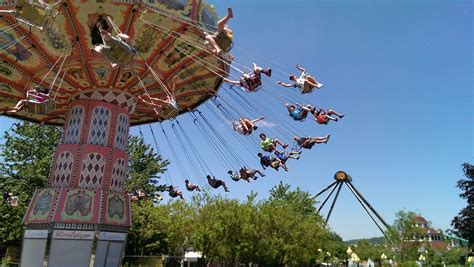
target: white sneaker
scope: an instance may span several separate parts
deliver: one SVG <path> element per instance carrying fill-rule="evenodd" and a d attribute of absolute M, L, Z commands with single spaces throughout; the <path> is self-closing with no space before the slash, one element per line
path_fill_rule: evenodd
<path fill-rule="evenodd" d="M 322 87 L 324 84 L 320 83 L 318 85 L 318 89 Z"/>

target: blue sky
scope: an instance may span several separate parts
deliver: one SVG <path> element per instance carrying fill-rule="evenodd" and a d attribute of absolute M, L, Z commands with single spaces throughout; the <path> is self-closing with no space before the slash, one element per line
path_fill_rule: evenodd
<path fill-rule="evenodd" d="M 236 109 L 249 116 L 258 112 L 265 116 L 278 117 L 269 120 L 276 127 L 260 127 L 263 131 L 289 142 L 292 136 L 282 136 L 284 132 L 318 136 L 330 133 L 332 137 L 329 143 L 304 152 L 300 160 L 288 162 L 290 172 L 267 171 L 268 176 L 250 184 L 243 182 L 235 183 L 228 178 L 225 169 L 199 134 L 188 116 L 181 116 L 179 120 L 215 175 L 226 179 L 231 191 L 227 197 L 243 199 L 253 190 L 262 198 L 268 196 L 268 189 L 282 181 L 316 194 L 332 181 L 333 173 L 342 169 L 351 174 L 358 189 L 389 223 L 393 222 L 394 214 L 402 208 L 419 212 L 437 228 L 446 229 L 455 215 L 466 203 L 457 196 L 459 192 L 455 187 L 456 181 L 462 177 L 460 166 L 463 162 L 473 162 L 472 33 L 472 1 L 353 1 L 349 0 L 329 1 L 258 1 L 235 1 L 214 1 L 218 13 L 224 15 L 227 6 L 233 6 L 235 17 L 229 24 L 234 31 L 235 47 L 233 51 L 237 63 L 247 65 L 253 62 L 274 68 L 274 77 L 264 80 L 265 85 L 261 92 L 244 95 L 251 105 L 238 105 L 234 100 L 236 95 L 226 87 L 221 90 L 221 96 L 231 102 Z M 343 188 L 329 225 L 345 239 L 379 236 L 381 235 L 347 188 Z M 296 99 L 300 102 L 332 108 L 347 115 L 341 121 L 324 126 L 317 125 L 310 119 L 302 123 L 293 122 L 286 114 L 284 104 L 287 99 Z M 288 73 L 296 72 L 295 63 L 302 65 L 326 86 L 310 95 L 299 95 L 294 91 L 276 86 L 276 80 L 287 79 Z M 256 167 L 258 163 L 256 156 L 243 149 L 230 130 L 228 125 L 203 108 L 204 114 L 246 163 Z M 158 125 L 153 125 L 164 157 L 174 160 Z M 170 168 L 170 180 L 184 188 L 175 161 Z M 163 123 L 176 151 L 180 154 L 181 148 L 173 138 L 169 123 Z M 8 129 L 14 121 L 0 117 L 0 132 Z M 148 127 L 141 126 L 147 142 L 153 143 Z M 191 170 L 182 157 L 182 165 L 191 174 Z M 135 126 L 130 133 L 137 134 L 139 129 Z"/>

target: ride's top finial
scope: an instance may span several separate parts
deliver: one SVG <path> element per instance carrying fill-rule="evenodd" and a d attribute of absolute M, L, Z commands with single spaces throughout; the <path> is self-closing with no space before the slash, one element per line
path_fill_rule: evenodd
<path fill-rule="evenodd" d="M 343 171 L 339 171 L 335 173 L 334 178 L 335 180 L 340 181 L 352 181 L 351 175 L 350 177 L 346 172 Z"/>

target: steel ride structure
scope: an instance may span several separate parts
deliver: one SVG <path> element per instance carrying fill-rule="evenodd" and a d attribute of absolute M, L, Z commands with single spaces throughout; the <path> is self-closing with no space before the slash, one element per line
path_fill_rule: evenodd
<path fill-rule="evenodd" d="M 329 210 L 327 214 L 325 220 L 326 225 L 329 220 L 343 185 L 345 184 L 377 227 L 389 242 L 392 242 L 386 232 L 391 228 L 366 199 L 359 191 L 355 186 L 352 181 L 352 177 L 343 171 L 337 171 L 334 176 L 335 181 L 315 195 L 316 198 L 322 195 L 327 191 L 330 190 L 319 207 L 317 212 L 320 212 L 331 197 L 335 191 L 336 191 Z"/>

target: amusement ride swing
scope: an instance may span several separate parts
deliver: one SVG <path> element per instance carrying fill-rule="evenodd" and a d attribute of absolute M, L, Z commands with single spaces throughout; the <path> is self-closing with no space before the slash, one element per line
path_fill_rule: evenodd
<path fill-rule="evenodd" d="M 225 126 L 229 134 L 240 143 L 243 149 L 255 158 L 257 154 L 263 153 L 272 160 L 280 160 L 261 150 L 257 131 L 261 133 L 265 122 L 280 126 L 264 128 L 269 140 L 284 139 L 307 135 L 292 123 L 284 108 L 285 103 L 305 103 L 305 99 L 299 94 L 278 88 L 271 91 L 266 89 L 270 81 L 261 81 L 260 72 L 270 77 L 270 69 L 256 71 L 257 67 L 251 68 L 235 60 L 231 50 L 246 51 L 234 44 L 231 36 L 216 32 L 217 15 L 211 5 L 201 1 L 164 1 L 141 3 L 65 0 L 50 4 L 42 2 L 19 0 L 16 5 L 12 3 L 4 6 L 0 20 L 0 40 L 2 45 L 0 83 L 2 87 L 0 91 L 0 111 L 6 112 L 15 101 L 39 97 L 26 92 L 41 86 L 49 89 L 44 102 L 27 101 L 27 108 L 6 115 L 48 125 L 64 126 L 64 135 L 55 153 L 49 176 L 48 188 L 36 190 L 24 220 L 26 227 L 25 239 L 36 229 L 50 229 L 54 235 L 49 250 L 50 266 L 65 266 L 63 246 L 58 237 L 65 231 L 94 229 L 120 241 L 124 238 L 110 233 L 126 233 L 131 222 L 129 202 L 149 197 L 138 189 L 137 195 L 124 192 L 127 164 L 126 143 L 129 126 L 149 125 L 155 149 L 161 154 L 157 139 L 159 132 L 153 130 L 151 123 L 159 123 L 162 136 L 171 151 L 173 169 L 176 165 L 181 181 L 194 176 L 200 188 L 206 191 L 219 187 L 212 183 L 220 182 L 227 191 L 224 181 L 217 180 L 205 157 L 193 139 L 199 134 L 221 167 L 237 174 L 252 167 L 229 143 L 228 137 L 221 133 L 208 115 L 213 114 L 215 120 Z M 171 197 L 179 197 L 179 190 L 169 174 L 164 173 L 167 186 L 161 185 L 161 191 L 168 191 Z M 243 134 L 236 131 L 240 123 L 247 120 L 252 126 L 249 133 Z M 274 67 L 272 78 L 288 79 L 291 74 Z M 101 246 L 101 233 L 92 236 L 98 250 L 105 249 L 107 255 L 116 255 Z M 222 52 L 217 54 L 210 51 L 209 35 L 213 37 Z M 190 120 L 192 129 L 185 129 L 182 123 L 186 119 Z M 281 110 L 268 101 L 261 101 L 262 97 L 280 104 Z M 290 152 L 300 149 L 295 142 Z M 90 208 L 82 202 L 91 203 Z M 249 59 L 258 58 L 250 54 Z M 286 153 L 286 147 L 280 153 Z"/>
<path fill-rule="evenodd" d="M 336 190 L 336 193 L 333 199 L 332 203 L 328 212 L 325 219 L 325 223 L 327 224 L 331 215 L 343 185 L 345 184 L 360 204 L 377 227 L 389 242 L 392 242 L 390 238 L 387 235 L 387 231 L 391 228 L 359 191 L 352 182 L 352 177 L 343 171 L 337 171 L 334 176 L 335 181 L 315 195 L 315 198 L 323 194 L 327 191 L 330 190 L 329 194 L 325 197 L 318 209 L 319 213 Z"/>

